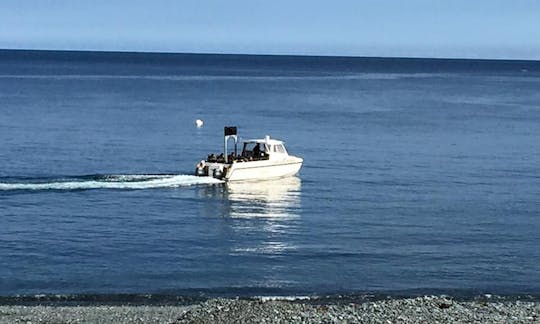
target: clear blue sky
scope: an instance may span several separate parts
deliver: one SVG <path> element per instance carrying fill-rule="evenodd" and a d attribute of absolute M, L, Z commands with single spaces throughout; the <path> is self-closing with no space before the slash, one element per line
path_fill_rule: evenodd
<path fill-rule="evenodd" d="M 332 55 L 497 58 L 540 59 L 540 0 L 363 0 L 351 1 L 329 0 L 325 1 L 309 0 L 196 0 L 145 0 L 0 0 L 0 48 L 180 52 Z"/>

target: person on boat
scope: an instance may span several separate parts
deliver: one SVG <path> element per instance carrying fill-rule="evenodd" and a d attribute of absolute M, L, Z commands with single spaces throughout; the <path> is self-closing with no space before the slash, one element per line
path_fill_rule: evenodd
<path fill-rule="evenodd" d="M 261 144 L 257 143 L 253 150 L 253 155 L 255 159 L 259 159 L 261 154 L 260 145 Z"/>
<path fill-rule="evenodd" d="M 218 155 L 216 159 L 218 163 L 224 163 L 225 160 L 224 155 L 222 152 L 220 155 Z"/>

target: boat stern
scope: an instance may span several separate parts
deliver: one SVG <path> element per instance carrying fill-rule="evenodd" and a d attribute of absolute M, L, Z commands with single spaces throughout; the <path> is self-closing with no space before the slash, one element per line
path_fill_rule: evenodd
<path fill-rule="evenodd" d="M 224 163 L 209 162 L 202 160 L 196 165 L 195 170 L 195 175 L 204 177 L 205 176 L 209 176 L 218 179 L 222 180 L 225 176 L 229 165 Z"/>

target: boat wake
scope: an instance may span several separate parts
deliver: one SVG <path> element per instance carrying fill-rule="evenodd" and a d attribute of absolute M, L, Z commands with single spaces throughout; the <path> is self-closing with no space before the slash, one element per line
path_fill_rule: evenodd
<path fill-rule="evenodd" d="M 0 191 L 21 190 L 27 190 L 31 191 L 38 190 L 80 190 L 103 189 L 130 189 L 134 190 L 138 189 L 171 188 L 196 185 L 213 184 L 223 183 L 223 181 L 210 177 L 199 177 L 191 175 L 90 175 L 88 176 L 71 177 L 48 179 L 25 179 L 22 182 L 21 179 L 5 178 L 0 178 Z"/>

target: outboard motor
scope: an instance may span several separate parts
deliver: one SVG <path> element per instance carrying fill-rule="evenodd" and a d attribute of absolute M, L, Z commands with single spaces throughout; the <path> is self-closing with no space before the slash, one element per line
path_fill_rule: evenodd
<path fill-rule="evenodd" d="M 195 175 L 198 176 L 206 176 L 208 175 L 205 170 L 205 161 L 203 160 L 197 164 L 195 171 Z"/>
<path fill-rule="evenodd" d="M 219 168 L 217 168 L 213 170 L 213 175 L 212 175 L 214 178 L 221 179 L 223 178 L 223 173 L 221 169 Z"/>

